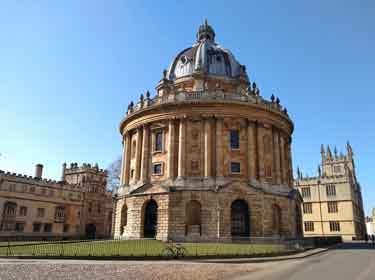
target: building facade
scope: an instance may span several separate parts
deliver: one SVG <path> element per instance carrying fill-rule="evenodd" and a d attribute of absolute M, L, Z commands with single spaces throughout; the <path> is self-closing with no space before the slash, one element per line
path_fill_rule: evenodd
<path fill-rule="evenodd" d="M 223 48 L 215 42 L 215 31 L 205 22 L 198 30 L 196 43 L 178 54 L 163 75 L 156 88 L 157 94 L 152 99 L 149 92 L 139 98 L 139 102 L 130 104 L 126 115 L 119 125 L 123 140 L 121 187 L 116 191 L 114 237 L 127 239 L 148 238 L 185 241 L 222 240 L 268 236 L 293 238 L 302 235 L 300 209 L 301 197 L 293 187 L 291 149 L 291 139 L 293 124 L 286 110 L 274 96 L 268 101 L 263 98 L 254 82 L 251 87 L 244 65 L 239 64 L 229 50 Z"/>
<path fill-rule="evenodd" d="M 66 238 L 99 238 L 111 236 L 112 216 L 112 194 L 106 191 L 106 171 L 99 169 L 97 165 L 84 164 L 79 167 L 75 162 L 68 167 L 64 163 L 61 181 L 54 181 L 42 178 L 43 164 L 36 165 L 35 177 L 0 171 L 0 239 L 16 238 L 33 239 Z"/>
<path fill-rule="evenodd" d="M 304 227 L 304 236 L 342 236 L 344 240 L 362 239 L 366 231 L 361 190 L 360 184 L 357 180 L 352 148 L 347 142 L 346 154 L 338 154 L 336 148 L 333 155 L 329 146 L 325 149 L 322 144 L 321 151 L 321 166 L 318 167 L 318 174 L 314 177 L 303 176 L 299 169 L 297 171 L 298 175 L 295 181 L 295 186 L 300 192 L 304 201 L 302 208 Z"/>
<path fill-rule="evenodd" d="M 372 216 L 370 217 L 366 217 L 366 230 L 368 235 L 370 236 L 375 235 L 375 208 L 373 208 L 372 211 Z"/>

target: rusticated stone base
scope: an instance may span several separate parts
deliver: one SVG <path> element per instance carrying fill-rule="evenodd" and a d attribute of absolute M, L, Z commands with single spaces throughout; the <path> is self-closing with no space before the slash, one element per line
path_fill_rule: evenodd
<path fill-rule="evenodd" d="M 191 242 L 204 241 L 232 241 L 232 228 L 231 205 L 236 200 L 243 200 L 248 206 L 249 234 L 243 238 L 256 237 L 279 237 L 292 238 L 297 237 L 298 233 L 296 221 L 296 206 L 300 204 L 299 198 L 287 193 L 269 193 L 241 183 L 234 183 L 219 188 L 208 190 L 186 190 L 182 188 L 172 189 L 174 188 L 165 189 L 159 186 L 151 185 L 121 196 L 118 199 L 115 222 L 115 237 L 119 238 L 132 239 L 144 238 L 146 208 L 149 201 L 154 200 L 157 205 L 157 222 L 155 239 L 162 240 L 187 241 Z M 122 210 L 127 208 L 127 212 Z M 275 209 L 279 209 L 279 214 Z"/>

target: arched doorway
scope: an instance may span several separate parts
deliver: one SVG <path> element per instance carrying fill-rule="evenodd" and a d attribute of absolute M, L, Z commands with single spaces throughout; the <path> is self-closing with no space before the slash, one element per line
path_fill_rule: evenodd
<path fill-rule="evenodd" d="M 232 237 L 249 237 L 250 235 L 249 211 L 248 205 L 246 201 L 237 199 L 233 202 L 231 206 L 231 233 Z"/>
<path fill-rule="evenodd" d="M 87 238 L 90 239 L 95 239 L 96 235 L 96 225 L 94 224 L 87 224 L 85 229 L 86 235 Z"/>
<path fill-rule="evenodd" d="M 127 215 L 128 211 L 127 206 L 128 205 L 124 204 L 121 211 L 121 217 L 120 230 L 120 234 L 123 235 L 125 228 L 127 224 Z"/>
<path fill-rule="evenodd" d="M 144 237 L 147 238 L 155 238 L 157 231 L 157 212 L 158 208 L 157 203 L 153 200 L 149 200 L 146 205 L 144 211 Z"/>
<path fill-rule="evenodd" d="M 276 235 L 281 235 L 282 225 L 282 212 L 280 206 L 276 204 L 275 203 L 272 207 L 272 211 L 273 217 L 272 216 L 273 226 L 273 234 Z"/>
<path fill-rule="evenodd" d="M 301 206 L 298 204 L 297 203 L 295 207 L 296 217 L 296 237 L 298 238 L 302 238 L 303 236 L 302 221 Z"/>
<path fill-rule="evenodd" d="M 185 231 L 185 235 L 189 234 L 190 233 L 194 234 L 195 233 L 201 235 L 201 205 L 198 201 L 194 200 L 190 200 L 186 205 L 185 216 L 185 227 L 186 225 Z"/>

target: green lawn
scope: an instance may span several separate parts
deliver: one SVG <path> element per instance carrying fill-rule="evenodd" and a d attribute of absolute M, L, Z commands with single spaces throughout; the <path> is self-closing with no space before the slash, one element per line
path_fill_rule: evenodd
<path fill-rule="evenodd" d="M 166 244 L 160 241 L 152 240 L 145 240 L 107 241 L 99 241 L 77 242 L 73 243 L 67 242 L 12 242 L 10 247 L 5 243 L 0 243 L 0 256 L 5 256 L 9 255 L 14 256 L 162 256 L 165 248 Z M 282 245 L 260 244 L 243 244 L 221 243 L 183 243 L 182 246 L 186 248 L 186 256 L 213 256 L 224 255 L 228 256 L 265 254 L 285 252 L 286 248 Z"/>

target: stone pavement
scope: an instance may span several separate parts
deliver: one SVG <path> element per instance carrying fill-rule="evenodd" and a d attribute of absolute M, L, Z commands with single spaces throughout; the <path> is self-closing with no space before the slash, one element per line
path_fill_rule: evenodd
<path fill-rule="evenodd" d="M 336 248 L 324 252 L 318 250 L 307 252 L 314 255 L 307 258 L 305 254 L 275 258 L 271 261 L 242 259 L 179 261 L 107 261 L 75 260 L 42 260 L 10 259 L 0 259 L 0 279 L 52 279 L 56 280 L 65 279 L 181 279 L 236 279 L 240 280 L 247 279 L 265 279 L 269 280 L 276 279 L 280 280 L 287 279 L 295 280 L 300 279 L 308 280 L 313 279 L 337 279 L 374 280 L 375 265 L 375 247 L 371 244 L 355 243 L 341 245 Z"/>

